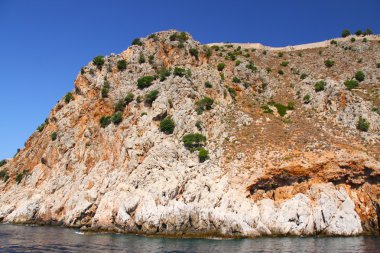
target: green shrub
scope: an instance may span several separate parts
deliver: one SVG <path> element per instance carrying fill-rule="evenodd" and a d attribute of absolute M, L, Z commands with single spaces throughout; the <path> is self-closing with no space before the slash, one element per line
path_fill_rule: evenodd
<path fill-rule="evenodd" d="M 188 36 L 185 32 L 177 33 L 178 32 L 174 33 L 168 38 L 172 41 L 179 41 L 183 43 L 184 42 L 188 40 Z"/>
<path fill-rule="evenodd" d="M 293 101 L 289 101 L 287 107 L 288 110 L 294 110 L 295 108 L 295 103 Z"/>
<path fill-rule="evenodd" d="M 328 68 L 332 67 L 335 63 L 333 60 L 328 59 L 324 61 L 325 66 Z"/>
<path fill-rule="evenodd" d="M 154 101 L 155 101 L 158 96 L 159 92 L 158 90 L 154 90 L 150 91 L 147 95 L 146 93 L 145 99 L 145 103 L 146 103 L 151 106 Z"/>
<path fill-rule="evenodd" d="M 217 66 L 218 71 L 223 71 L 223 70 L 225 67 L 225 63 L 219 63 Z"/>
<path fill-rule="evenodd" d="M 324 87 L 328 84 L 324 81 L 320 81 L 316 83 L 315 84 L 315 91 L 318 92 L 322 91 L 326 88 Z"/>
<path fill-rule="evenodd" d="M 362 30 L 360 29 L 359 29 L 354 33 L 358 36 L 359 36 L 363 34 Z"/>
<path fill-rule="evenodd" d="M 238 60 L 235 62 L 235 66 L 238 66 L 242 63 L 240 62 L 242 61 Z"/>
<path fill-rule="evenodd" d="M 97 68 L 101 69 L 104 64 L 105 60 L 104 62 L 104 56 L 95 56 L 97 57 L 93 58 L 93 63 Z"/>
<path fill-rule="evenodd" d="M 81 75 L 85 74 L 85 70 L 83 66 L 81 69 Z"/>
<path fill-rule="evenodd" d="M 363 38 L 362 42 L 365 43 L 368 41 L 367 38 Z"/>
<path fill-rule="evenodd" d="M 126 69 L 127 65 L 126 60 L 119 60 L 117 63 L 117 67 L 119 71 L 122 71 Z"/>
<path fill-rule="evenodd" d="M 380 63 L 377 63 L 376 66 L 378 68 L 380 68 Z"/>
<path fill-rule="evenodd" d="M 117 111 L 119 112 L 116 112 L 112 115 L 111 120 L 115 125 L 117 125 L 121 123 L 123 119 L 123 113 L 121 111 Z"/>
<path fill-rule="evenodd" d="M 41 132 L 42 132 L 45 127 L 48 123 L 48 119 L 45 119 L 44 123 L 43 123 L 39 126 L 37 128 L 38 131 Z"/>
<path fill-rule="evenodd" d="M 300 79 L 303 80 L 308 76 L 307 74 L 303 73 L 302 75 L 301 73 Z"/>
<path fill-rule="evenodd" d="M 196 59 L 197 61 L 198 59 L 199 53 L 197 49 L 195 48 L 190 48 L 189 51 L 190 55 L 194 56 Z"/>
<path fill-rule="evenodd" d="M 202 130 L 203 126 L 202 128 L 202 123 L 199 119 L 195 124 L 195 125 L 199 131 L 203 131 Z"/>
<path fill-rule="evenodd" d="M 207 110 L 211 110 L 213 105 L 214 101 L 212 98 L 208 97 L 204 97 L 204 98 L 200 100 L 195 103 L 196 107 L 196 111 L 198 114 L 199 115 L 203 113 L 203 112 Z"/>
<path fill-rule="evenodd" d="M 143 54 L 141 53 L 140 52 L 139 59 L 138 60 L 139 64 L 145 63 L 145 58 Z"/>
<path fill-rule="evenodd" d="M 357 71 L 355 74 L 355 79 L 360 82 L 364 80 L 365 79 L 365 75 L 364 72 L 360 71 Z"/>
<path fill-rule="evenodd" d="M 233 77 L 232 82 L 236 83 L 240 83 L 241 81 L 239 78 L 235 77 Z"/>
<path fill-rule="evenodd" d="M 101 91 L 102 98 L 107 98 L 108 96 L 108 95 L 110 88 L 110 84 L 108 80 L 105 80 Z"/>
<path fill-rule="evenodd" d="M 177 76 L 182 77 L 186 75 L 186 70 L 183 68 L 175 67 L 174 72 L 173 71 L 174 76 Z"/>
<path fill-rule="evenodd" d="M 0 179 L 4 180 L 3 181 L 3 182 L 7 182 L 9 178 L 9 175 L 7 171 L 6 170 L 2 170 L 1 172 L 0 170 Z"/>
<path fill-rule="evenodd" d="M 344 83 L 344 84 L 348 90 L 351 90 L 357 87 L 358 87 L 359 83 L 358 85 L 358 81 L 351 79 L 350 80 L 346 80 Z"/>
<path fill-rule="evenodd" d="M 348 29 L 344 29 L 346 30 L 343 30 L 341 35 L 342 37 L 346 37 L 350 35 L 351 34 L 349 30 Z"/>
<path fill-rule="evenodd" d="M 196 134 L 187 134 L 183 136 L 182 140 L 184 144 L 185 147 L 190 149 L 194 148 L 198 148 L 204 145 L 206 141 L 206 137 L 199 133 L 194 133 Z"/>
<path fill-rule="evenodd" d="M 227 54 L 227 58 L 225 59 L 230 59 L 231 61 L 235 61 L 236 59 L 236 54 L 232 52 L 228 52 Z"/>
<path fill-rule="evenodd" d="M 308 94 L 303 97 L 303 101 L 306 105 L 307 104 L 311 102 L 311 96 Z"/>
<path fill-rule="evenodd" d="M 268 104 L 268 105 L 272 105 L 272 106 L 276 107 L 277 111 L 281 117 L 285 116 L 288 109 L 288 107 L 279 103 L 271 102 L 269 103 Z"/>
<path fill-rule="evenodd" d="M 148 39 L 154 39 L 152 40 L 156 41 L 158 40 L 158 36 L 154 33 L 150 35 L 149 34 Z"/>
<path fill-rule="evenodd" d="M 152 85 L 152 81 L 153 82 L 155 78 L 152 76 L 146 76 L 139 78 L 137 81 L 137 86 L 139 89 L 143 89 L 148 87 Z"/>
<path fill-rule="evenodd" d="M 269 114 L 273 113 L 273 110 L 271 109 L 270 108 L 268 105 L 265 105 L 261 106 L 261 109 L 263 109 L 263 113 L 271 113 Z"/>
<path fill-rule="evenodd" d="M 246 65 L 246 68 L 251 70 L 253 72 L 257 70 L 257 68 L 254 63 L 255 62 L 251 61 Z"/>
<path fill-rule="evenodd" d="M 212 51 L 209 47 L 205 46 L 204 48 L 204 52 L 206 57 L 209 58 L 212 56 Z"/>
<path fill-rule="evenodd" d="M 278 52 L 278 57 L 283 57 L 284 53 L 282 52 Z"/>
<path fill-rule="evenodd" d="M 284 67 L 288 66 L 289 62 L 290 61 L 283 61 L 280 65 Z"/>
<path fill-rule="evenodd" d="M 216 51 L 219 51 L 220 49 L 220 47 L 216 45 L 212 45 L 214 46 L 211 46 L 211 50 L 212 49 Z"/>
<path fill-rule="evenodd" d="M 363 35 L 366 35 L 364 36 L 368 35 L 372 35 L 373 33 L 371 29 L 367 28 L 364 32 Z"/>
<path fill-rule="evenodd" d="M 337 41 L 335 40 L 331 40 L 330 43 L 332 45 L 338 45 Z"/>
<path fill-rule="evenodd" d="M 154 55 L 150 55 L 149 54 L 148 59 L 149 64 L 153 65 L 154 63 Z"/>
<path fill-rule="evenodd" d="M 28 175 L 28 171 L 27 170 L 23 170 L 22 172 L 17 174 L 15 179 L 18 185 L 20 182 L 21 182 L 24 177 Z"/>
<path fill-rule="evenodd" d="M 53 132 L 51 135 L 51 140 L 54 141 L 56 140 L 58 135 L 57 136 L 57 132 Z"/>
<path fill-rule="evenodd" d="M 369 128 L 370 124 L 366 119 L 361 116 L 360 116 L 356 126 L 357 126 L 357 129 L 364 132 L 367 132 Z"/>
<path fill-rule="evenodd" d="M 108 126 L 111 122 L 111 117 L 109 116 L 103 116 L 99 119 L 101 120 L 99 121 L 102 128 L 104 128 Z"/>
<path fill-rule="evenodd" d="M 166 118 L 160 121 L 160 130 L 166 134 L 172 134 L 174 130 L 175 126 L 175 122 L 173 120 L 170 116 L 167 116 Z"/>
<path fill-rule="evenodd" d="M 162 67 L 158 72 L 159 77 L 160 75 L 160 80 L 161 82 L 166 80 L 166 78 L 170 76 L 171 72 L 171 70 L 169 69 L 164 68 L 166 67 Z"/>
<path fill-rule="evenodd" d="M 281 70 L 278 70 L 278 74 L 283 75 L 284 74 L 283 70 L 279 69 Z"/>
<path fill-rule="evenodd" d="M 356 41 L 356 40 L 353 36 L 350 40 L 352 43 Z"/>
<path fill-rule="evenodd" d="M 199 148 L 198 151 L 199 151 L 198 154 L 199 162 L 201 163 L 205 161 L 209 158 L 209 153 L 206 149 L 202 148 Z"/>
<path fill-rule="evenodd" d="M 117 111 L 123 112 L 126 104 L 125 101 L 125 99 L 120 99 L 115 105 L 115 112 L 119 112 Z"/>
<path fill-rule="evenodd" d="M 143 45 L 142 41 L 138 38 L 136 38 L 132 41 L 132 45 L 136 45 L 141 46 Z"/>
<path fill-rule="evenodd" d="M 208 81 L 206 81 L 204 85 L 205 85 L 206 88 L 212 88 L 212 84 Z"/>
<path fill-rule="evenodd" d="M 4 159 L 0 161 L 0 167 L 4 166 L 7 162 L 8 161 Z"/>
<path fill-rule="evenodd" d="M 146 112 L 142 112 L 140 116 L 142 116 L 140 117 L 144 116 L 148 114 Z"/>
<path fill-rule="evenodd" d="M 131 92 L 129 92 L 124 99 L 125 106 L 126 105 L 127 105 L 131 102 L 132 102 L 134 98 L 134 94 Z"/>
<path fill-rule="evenodd" d="M 236 90 L 230 87 L 227 88 L 227 89 L 229 93 L 234 100 L 236 99 L 237 94 Z"/>
<path fill-rule="evenodd" d="M 70 101 L 74 99 L 73 94 L 70 92 L 69 92 L 65 95 L 64 99 L 65 103 L 69 103 Z"/>

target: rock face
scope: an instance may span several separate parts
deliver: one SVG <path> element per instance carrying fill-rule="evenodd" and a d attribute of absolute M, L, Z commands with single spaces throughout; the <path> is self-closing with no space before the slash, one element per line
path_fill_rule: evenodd
<path fill-rule="evenodd" d="M 185 236 L 204 236 L 251 237 L 263 235 L 354 235 L 379 232 L 380 176 L 380 108 L 380 68 L 376 67 L 380 59 L 379 37 L 371 35 L 365 43 L 360 37 L 353 43 L 348 38 L 338 40 L 337 45 L 325 43 L 320 47 L 291 49 L 282 52 L 266 47 L 258 48 L 228 44 L 208 46 L 193 40 L 189 34 L 166 30 L 144 38 L 120 54 L 107 56 L 100 63 L 92 62 L 82 69 L 75 82 L 75 90 L 58 102 L 43 125 L 28 140 L 25 147 L 12 159 L 0 167 L 0 222 L 61 224 L 86 230 L 104 230 L 137 233 Z M 201 133 L 207 140 L 202 147 L 208 151 L 208 158 L 198 158 L 200 143 L 193 148 L 184 147 L 183 136 L 191 133 Z M 343 82 L 354 77 L 360 69 L 366 76 L 353 90 L 347 89 Z M 160 131 L 160 120 L 170 116 L 175 124 L 173 133 Z M 122 114 L 122 122 L 117 122 L 115 110 Z M 335 61 L 332 67 L 324 66 L 327 59 Z M 318 81 L 324 81 L 322 90 L 314 86 Z M 154 77 L 144 83 L 141 77 Z M 156 89 L 158 93 L 155 97 L 150 93 Z"/>

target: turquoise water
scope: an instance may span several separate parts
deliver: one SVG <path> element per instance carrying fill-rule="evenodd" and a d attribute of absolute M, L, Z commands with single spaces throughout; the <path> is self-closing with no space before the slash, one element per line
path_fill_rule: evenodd
<path fill-rule="evenodd" d="M 346 237 L 307 237 L 303 238 L 295 237 L 220 240 L 214 239 L 185 239 L 153 238 L 141 236 L 117 234 L 106 234 L 102 233 L 82 234 L 77 230 L 58 227 L 42 227 L 10 225 L 0 225 L 0 252 L 139 252 L 213 252 L 324 252 L 380 252 L 380 237 L 374 236 Z"/>

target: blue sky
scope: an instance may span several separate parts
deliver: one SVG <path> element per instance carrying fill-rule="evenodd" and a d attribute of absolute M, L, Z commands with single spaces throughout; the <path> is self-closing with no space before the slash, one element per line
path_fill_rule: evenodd
<path fill-rule="evenodd" d="M 94 56 L 120 52 L 126 49 L 134 37 L 143 37 L 159 30 L 176 29 L 190 32 L 195 39 L 203 43 L 216 42 L 258 42 L 272 46 L 284 46 L 319 41 L 339 36 L 344 28 L 352 30 L 371 28 L 376 33 L 380 33 L 380 0 L 344 1 L 325 0 L 313 1 L 292 0 L 286 1 L 263 0 L 259 1 L 250 0 L 232 1 L 219 0 L 215 1 L 178 1 L 164 0 L 140 1 L 52 0 L 0 0 L 0 56 L 0 85 L 1 89 L 0 110 L 1 115 L 0 134 L 0 159 L 12 157 L 18 148 L 22 148 L 26 140 L 45 119 L 56 102 L 68 91 L 73 89 L 73 83 L 81 67 L 91 61 Z"/>

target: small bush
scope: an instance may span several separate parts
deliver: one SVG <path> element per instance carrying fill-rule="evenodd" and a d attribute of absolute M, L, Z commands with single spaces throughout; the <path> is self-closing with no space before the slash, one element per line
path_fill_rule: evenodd
<path fill-rule="evenodd" d="M 294 110 L 295 108 L 295 103 L 293 101 L 289 101 L 287 107 L 288 110 Z"/>
<path fill-rule="evenodd" d="M 211 110 L 213 105 L 214 101 L 212 98 L 208 97 L 204 97 L 204 98 L 200 100 L 195 103 L 196 107 L 196 111 L 198 114 L 199 115 L 203 113 L 203 112 L 207 110 Z"/>
<path fill-rule="evenodd" d="M 355 74 L 355 79 L 360 82 L 362 82 L 365 78 L 365 76 L 364 72 L 360 71 L 357 71 Z"/>
<path fill-rule="evenodd" d="M 278 52 L 278 57 L 283 57 L 284 53 L 282 52 Z"/>
<path fill-rule="evenodd" d="M 146 76 L 139 78 L 137 81 L 137 86 L 139 89 L 143 89 L 148 87 L 152 85 L 152 81 L 153 82 L 155 78 L 152 76 Z"/>
<path fill-rule="evenodd" d="M 37 127 L 37 131 L 42 132 L 45 127 L 48 123 L 48 119 L 45 119 L 44 123 L 43 123 Z"/>
<path fill-rule="evenodd" d="M 202 123 L 199 119 L 195 124 L 195 125 L 199 131 L 203 131 L 202 130 L 203 126 L 202 128 Z"/>
<path fill-rule="evenodd" d="M 360 115 L 358 122 L 357 123 L 357 129 L 364 132 L 367 132 L 369 128 L 370 124 L 364 117 L 363 119 Z"/>
<path fill-rule="evenodd" d="M 320 81 L 316 83 L 315 84 L 315 91 L 318 92 L 322 91 L 326 88 L 324 87 L 328 84 L 324 81 Z"/>
<path fill-rule="evenodd" d="M 212 88 L 212 84 L 208 81 L 206 81 L 204 85 L 205 85 L 206 88 Z"/>
<path fill-rule="evenodd" d="M 311 101 L 311 96 L 308 94 L 303 97 L 303 101 L 305 104 L 309 104 Z"/>
<path fill-rule="evenodd" d="M 160 130 L 166 134 L 172 134 L 174 130 L 175 126 L 175 122 L 173 120 L 170 116 L 167 116 L 166 118 L 160 121 Z"/>
<path fill-rule="evenodd" d="M 376 66 L 378 68 L 380 68 L 380 63 L 377 63 Z"/>
<path fill-rule="evenodd" d="M 362 30 L 360 29 L 358 29 L 355 33 L 356 36 L 359 36 L 363 34 Z"/>
<path fill-rule="evenodd" d="M 232 82 L 236 83 L 240 83 L 241 81 L 239 78 L 235 77 L 233 77 Z"/>
<path fill-rule="evenodd" d="M 204 48 L 204 52 L 206 57 L 209 58 L 212 56 L 212 52 L 211 48 L 210 48 L 206 46 Z"/>
<path fill-rule="evenodd" d="M 131 102 L 132 102 L 134 98 L 134 94 L 131 92 L 129 92 L 124 99 L 125 106 L 126 105 L 127 105 Z"/>
<path fill-rule="evenodd" d="M 190 149 L 194 148 L 198 148 L 202 146 L 203 146 L 206 141 L 206 137 L 199 133 L 194 133 L 196 134 L 187 134 L 183 136 L 182 140 L 184 144 L 185 147 Z"/>
<path fill-rule="evenodd" d="M 145 63 L 145 58 L 143 54 L 141 53 L 140 52 L 139 59 L 138 60 L 139 64 Z"/>
<path fill-rule="evenodd" d="M 240 62 L 242 61 L 238 60 L 235 62 L 235 66 L 238 66 L 242 63 Z"/>
<path fill-rule="evenodd" d="M 65 103 L 69 103 L 70 101 L 74 99 L 73 94 L 70 92 L 69 92 L 65 95 L 64 99 Z"/>
<path fill-rule="evenodd" d="M 338 45 L 337 41 L 335 40 L 331 40 L 330 43 L 332 45 Z"/>
<path fill-rule="evenodd" d="M 111 117 L 109 116 L 102 116 L 99 121 L 102 128 L 104 128 L 108 126 L 111 122 Z"/>
<path fill-rule="evenodd" d="M 254 63 L 255 62 L 251 61 L 246 65 L 246 68 L 251 70 L 253 72 L 257 70 L 257 68 Z"/>
<path fill-rule="evenodd" d="M 290 61 L 283 61 L 280 65 L 284 67 L 288 66 L 289 62 Z"/>
<path fill-rule="evenodd" d="M 132 41 L 132 45 L 136 45 L 141 46 L 143 45 L 142 41 L 138 38 L 136 38 Z"/>
<path fill-rule="evenodd" d="M 344 29 L 346 30 L 343 30 L 341 36 L 344 38 L 350 35 L 351 34 L 349 30 L 348 29 Z"/>
<path fill-rule="evenodd" d="M 5 160 L 1 160 L 0 163 L 0 167 L 4 166 L 7 162 L 7 160 L 3 159 Z"/>
<path fill-rule="evenodd" d="M 24 177 L 28 175 L 28 171 L 27 170 L 23 170 L 22 172 L 17 174 L 15 179 L 18 185 L 20 182 L 21 182 Z"/>
<path fill-rule="evenodd" d="M 344 83 L 344 84 L 348 90 L 351 90 L 357 87 L 358 87 L 359 83 L 358 85 L 358 81 L 351 79 L 350 80 L 346 80 Z"/>
<path fill-rule="evenodd" d="M 7 182 L 9 178 L 9 175 L 7 171 L 6 170 L 2 170 L 1 172 L 0 170 L 0 179 L 4 180 L 3 181 L 3 182 Z"/>
<path fill-rule="evenodd" d="M 212 45 L 214 46 L 211 46 L 211 50 L 212 49 L 216 51 L 219 51 L 220 49 L 220 47 L 216 45 Z"/>
<path fill-rule="evenodd" d="M 227 89 L 229 93 L 234 100 L 236 99 L 237 94 L 236 90 L 230 87 L 227 88 Z"/>
<path fill-rule="evenodd" d="M 189 49 L 189 51 L 190 55 L 194 56 L 196 59 L 197 61 L 198 59 L 199 53 L 197 49 L 196 48 L 193 48 Z"/>
<path fill-rule="evenodd" d="M 365 43 L 368 41 L 367 38 L 363 38 L 362 42 Z"/>
<path fill-rule="evenodd" d="M 183 42 L 187 41 L 189 37 L 188 36 L 185 32 L 177 33 L 178 32 L 174 33 L 168 38 L 172 41 L 179 41 L 183 43 Z"/>
<path fill-rule="evenodd" d="M 336 63 L 332 60 L 328 59 L 324 61 L 324 63 L 327 68 L 330 68 Z"/>
<path fill-rule="evenodd" d="M 199 151 L 198 156 L 200 164 L 201 163 L 205 161 L 209 158 L 209 153 L 206 149 L 202 148 L 199 148 L 198 151 Z"/>
<path fill-rule="evenodd" d="M 364 36 L 368 35 L 372 35 L 373 33 L 371 29 L 367 28 L 364 32 L 363 34 Z"/>
<path fill-rule="evenodd" d="M 108 96 L 109 91 L 110 87 L 110 85 L 108 81 L 106 80 L 105 79 L 101 92 L 102 98 L 107 98 Z"/>
<path fill-rule="evenodd" d="M 156 41 L 158 40 L 158 36 L 154 33 L 150 35 L 149 34 L 148 39 L 154 39 L 152 40 Z"/>
<path fill-rule="evenodd" d="M 97 56 L 93 59 L 93 63 L 97 68 L 101 69 L 104 64 L 105 60 L 104 62 L 104 56 Z"/>
<path fill-rule="evenodd" d="M 117 67 L 119 71 L 122 71 L 126 69 L 127 65 L 126 60 L 119 60 L 117 63 Z"/>
<path fill-rule="evenodd" d="M 166 80 L 166 78 L 170 76 L 171 72 L 171 70 L 169 69 L 164 68 L 166 67 L 162 67 L 158 72 L 159 77 L 160 75 L 160 80 L 161 82 Z"/>
<path fill-rule="evenodd" d="M 125 99 L 120 99 L 115 105 L 115 112 L 119 112 L 117 111 L 123 112 L 126 104 L 125 103 Z"/>
<path fill-rule="evenodd" d="M 269 114 L 273 113 L 273 110 L 271 109 L 270 108 L 268 105 L 265 105 L 261 106 L 261 109 L 263 109 L 263 113 L 271 113 Z"/>
<path fill-rule="evenodd" d="M 356 40 L 353 36 L 350 40 L 352 43 L 356 41 Z"/>
<path fill-rule="evenodd" d="M 288 109 L 288 107 L 279 103 L 271 102 L 267 104 L 274 106 L 275 108 L 276 106 L 277 111 L 281 117 L 285 116 Z"/>
<path fill-rule="evenodd" d="M 303 80 L 308 76 L 307 74 L 303 73 L 302 75 L 301 73 L 300 79 Z"/>
<path fill-rule="evenodd" d="M 51 135 L 51 140 L 54 141 L 56 140 L 58 135 L 57 136 L 57 132 L 53 132 Z"/>
<path fill-rule="evenodd" d="M 219 63 L 217 66 L 218 71 L 223 71 L 223 70 L 225 67 L 225 63 Z"/>
<path fill-rule="evenodd" d="M 284 74 L 283 70 L 278 70 L 278 74 L 283 75 Z"/>
<path fill-rule="evenodd" d="M 149 64 L 153 65 L 154 63 L 154 55 L 150 55 L 149 54 L 148 59 Z"/>
<path fill-rule="evenodd" d="M 175 67 L 174 72 L 173 71 L 174 76 L 177 76 L 182 77 L 186 75 L 186 70 L 183 68 Z"/>
<path fill-rule="evenodd" d="M 123 113 L 121 111 L 117 111 L 119 112 L 116 112 L 112 115 L 111 120 L 115 125 L 117 125 L 121 123 L 123 119 Z"/>
<path fill-rule="evenodd" d="M 151 106 L 154 101 L 155 101 L 158 96 L 159 92 L 158 90 L 154 90 L 150 91 L 147 95 L 146 93 L 145 99 L 145 103 L 146 103 Z"/>

